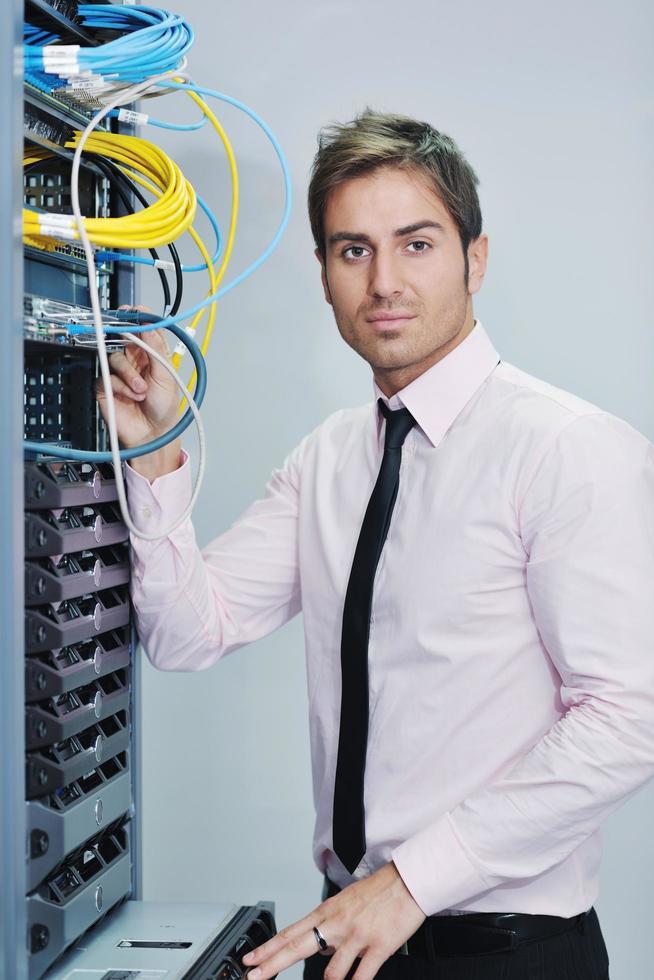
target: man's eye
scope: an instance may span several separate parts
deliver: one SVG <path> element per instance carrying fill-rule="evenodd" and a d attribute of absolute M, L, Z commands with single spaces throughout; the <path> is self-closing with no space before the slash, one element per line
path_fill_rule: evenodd
<path fill-rule="evenodd" d="M 427 242 L 420 240 L 409 243 L 409 249 L 412 245 L 415 251 L 421 253 L 427 251 L 431 246 Z"/>
<path fill-rule="evenodd" d="M 354 245 L 355 246 L 350 246 L 343 250 L 343 256 L 347 258 L 352 258 L 356 259 L 361 258 L 367 253 L 367 249 L 362 246 Z"/>

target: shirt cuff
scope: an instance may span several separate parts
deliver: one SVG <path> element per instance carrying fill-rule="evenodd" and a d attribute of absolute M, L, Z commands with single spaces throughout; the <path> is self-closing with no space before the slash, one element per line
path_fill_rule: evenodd
<path fill-rule="evenodd" d="M 152 483 L 128 464 L 125 468 L 125 479 L 131 516 L 136 526 L 145 532 L 155 534 L 175 521 L 188 505 L 192 495 L 192 483 L 190 459 L 188 453 L 182 449 L 180 455 L 180 466 L 176 470 L 156 478 Z M 146 543 L 134 535 L 130 535 L 133 542 Z M 178 530 L 185 528 L 186 520 Z"/>
<path fill-rule="evenodd" d="M 396 847 L 391 853 L 391 857 L 404 883 L 425 915 L 435 915 L 487 890 L 491 887 L 472 862 L 457 835 L 450 814 L 445 814 L 442 818 L 417 833 Z"/>

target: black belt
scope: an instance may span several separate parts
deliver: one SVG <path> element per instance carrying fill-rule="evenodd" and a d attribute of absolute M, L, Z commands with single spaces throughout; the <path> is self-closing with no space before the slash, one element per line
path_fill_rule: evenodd
<path fill-rule="evenodd" d="M 583 932 L 587 917 L 595 914 L 593 908 L 570 918 L 539 914 L 470 912 L 459 915 L 430 915 L 398 952 L 423 958 L 431 962 L 436 956 L 458 956 L 508 952 L 531 943 L 541 941 L 574 929 Z M 323 900 L 336 895 L 341 889 L 325 876 Z"/>

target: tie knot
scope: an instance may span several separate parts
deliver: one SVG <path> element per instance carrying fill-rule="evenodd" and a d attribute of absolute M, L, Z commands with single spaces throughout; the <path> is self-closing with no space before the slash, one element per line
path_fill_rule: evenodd
<path fill-rule="evenodd" d="M 385 451 L 391 449 L 397 449 L 401 448 L 408 433 L 415 424 L 415 419 L 406 407 L 396 410 L 391 410 L 380 397 L 378 401 L 379 408 L 386 420 L 385 442 L 384 447 Z"/>

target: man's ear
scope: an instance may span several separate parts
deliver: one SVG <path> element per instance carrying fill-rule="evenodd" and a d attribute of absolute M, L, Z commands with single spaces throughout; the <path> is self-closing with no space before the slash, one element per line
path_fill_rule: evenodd
<path fill-rule="evenodd" d="M 469 266 L 468 283 L 468 293 L 471 295 L 479 291 L 482 285 L 487 265 L 488 255 L 488 236 L 485 234 L 481 234 L 468 245 L 468 262 Z"/>
<path fill-rule="evenodd" d="M 326 262 L 318 249 L 316 247 L 314 254 L 319 262 L 321 267 L 321 279 L 323 287 L 325 299 L 329 305 L 333 305 L 328 283 L 326 269 Z"/>

